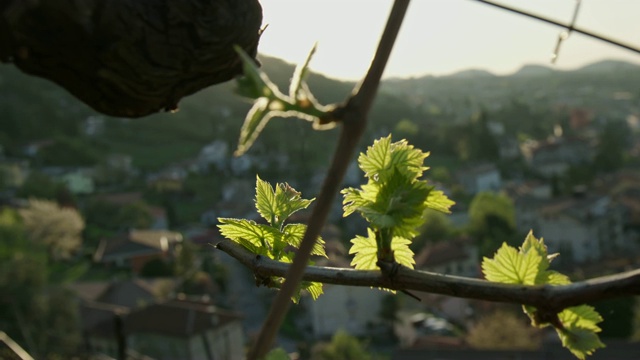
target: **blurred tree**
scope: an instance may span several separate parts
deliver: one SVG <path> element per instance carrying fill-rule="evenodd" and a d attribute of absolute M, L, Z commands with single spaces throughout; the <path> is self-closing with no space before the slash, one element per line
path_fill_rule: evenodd
<path fill-rule="evenodd" d="M 433 243 L 445 240 L 451 236 L 454 231 L 454 228 L 449 218 L 444 214 L 440 212 L 428 209 L 424 213 L 425 222 L 420 231 L 420 235 L 412 242 L 411 246 L 416 252 L 428 243 Z"/>
<path fill-rule="evenodd" d="M 468 344 L 474 348 L 479 349 L 506 350 L 534 350 L 540 347 L 542 339 L 540 330 L 531 326 L 527 323 L 526 316 L 504 310 L 500 310 L 484 316 L 477 321 L 470 329 L 466 337 Z"/>
<path fill-rule="evenodd" d="M 134 228 L 137 229 L 145 229 L 151 226 L 153 218 L 148 205 L 142 201 L 137 202 L 123 206 L 113 204 L 97 199 L 89 201 L 85 207 L 84 212 L 86 220 L 88 226 L 110 231 L 122 231 Z"/>
<path fill-rule="evenodd" d="M 44 243 L 34 242 L 26 236 L 20 217 L 15 211 L 4 209 L 0 214 L 0 276 L 0 325 L 8 334 L 26 347 L 29 352 L 37 358 L 66 358 L 75 352 L 80 341 L 76 308 L 73 298 L 59 287 L 48 283 L 49 272 L 47 247 Z"/>
<path fill-rule="evenodd" d="M 38 152 L 37 159 L 40 164 L 47 166 L 89 166 L 96 165 L 100 160 L 100 156 L 97 151 L 95 146 L 87 143 L 78 137 L 74 138 L 66 136 L 62 136 L 57 138 L 54 144 L 47 147 L 45 151 Z"/>
<path fill-rule="evenodd" d="M 624 165 L 626 147 L 628 143 L 630 131 L 626 122 L 620 121 L 608 121 L 600 133 L 597 150 L 594 159 L 594 166 L 598 171 L 605 172 L 612 172 L 617 170 Z"/>
<path fill-rule="evenodd" d="M 482 161 L 497 161 L 499 158 L 499 148 L 498 143 L 495 137 L 491 132 L 489 126 L 489 121 L 487 112 L 483 110 L 472 118 L 470 131 L 471 137 L 467 140 L 470 141 L 471 160 Z"/>
<path fill-rule="evenodd" d="M 191 276 L 196 269 L 196 259 L 195 246 L 189 241 L 184 240 L 180 243 L 177 249 L 177 254 L 175 264 L 175 275 L 183 278 L 187 278 Z"/>
<path fill-rule="evenodd" d="M 35 198 L 52 200 L 55 199 L 59 189 L 59 184 L 55 182 L 52 178 L 38 171 L 32 171 L 18 190 L 17 196 L 24 198 L 29 198 L 31 197 Z"/>
<path fill-rule="evenodd" d="M 128 229 L 132 228 L 139 229 L 146 229 L 150 227 L 153 221 L 153 217 L 148 205 L 144 202 L 141 201 L 123 206 L 118 211 L 116 219 L 116 224 L 120 224 L 120 228 L 124 228 Z"/>
<path fill-rule="evenodd" d="M 400 139 L 403 138 L 407 139 L 411 143 L 416 143 L 417 134 L 419 133 L 419 127 L 414 122 L 406 118 L 399 121 L 395 126 L 393 130 L 394 136 Z"/>
<path fill-rule="evenodd" d="M 51 201 L 43 200 L 31 199 L 27 207 L 19 211 L 23 221 L 25 231 L 29 239 L 37 244 L 42 244 L 46 246 L 52 259 L 57 260 L 70 258 L 79 248 L 82 243 L 82 232 L 85 226 L 84 221 L 79 213 L 75 209 L 69 208 L 62 208 L 57 204 Z"/>
<path fill-rule="evenodd" d="M 368 360 L 373 359 L 371 355 L 366 349 L 366 348 L 356 337 L 352 336 L 343 330 L 338 330 L 334 335 L 329 343 L 319 343 L 314 346 L 312 350 L 311 360 Z"/>
<path fill-rule="evenodd" d="M 506 195 L 488 192 L 481 192 L 476 195 L 471 202 L 468 210 L 469 218 L 469 224 L 468 231 L 478 242 L 480 256 L 489 256 L 493 254 L 504 241 L 511 245 L 516 245 L 521 241 L 517 234 L 515 218 L 515 208 L 511 200 Z"/>

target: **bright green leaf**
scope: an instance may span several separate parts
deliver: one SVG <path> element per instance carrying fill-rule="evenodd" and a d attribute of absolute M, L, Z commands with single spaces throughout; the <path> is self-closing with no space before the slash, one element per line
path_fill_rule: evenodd
<path fill-rule="evenodd" d="M 303 282 L 303 284 L 302 288 L 307 291 L 308 291 L 311 296 L 313 300 L 317 300 L 319 296 L 323 293 L 323 285 L 322 283 L 314 282 Z"/>
<path fill-rule="evenodd" d="M 604 348 L 605 346 L 600 340 L 598 336 L 594 331 L 578 328 L 571 330 L 566 330 L 556 329 L 563 346 L 567 348 L 574 356 L 581 360 L 585 360 L 587 355 L 591 355 L 599 348 Z"/>
<path fill-rule="evenodd" d="M 302 199 L 301 194 L 286 183 L 277 184 L 275 189 L 267 182 L 257 177 L 256 184 L 256 196 L 255 201 L 258 212 L 272 227 L 280 228 L 285 220 L 297 211 L 307 208 L 315 199 Z"/>
<path fill-rule="evenodd" d="M 352 245 L 349 251 L 349 254 L 355 254 L 351 264 L 353 266 L 358 270 L 376 270 L 380 268 L 376 264 L 378 260 L 377 255 L 377 247 L 374 232 L 370 229 L 368 229 L 368 237 L 358 236 L 351 240 Z"/>
<path fill-rule="evenodd" d="M 355 255 L 351 263 L 357 270 L 379 270 L 377 263 L 378 259 L 377 252 L 376 236 L 373 230 L 369 228 L 367 231 L 368 237 L 358 236 L 351 240 L 352 246 L 348 252 Z M 395 261 L 402 265 L 412 269 L 415 263 L 413 251 L 409 247 L 411 241 L 401 237 L 393 237 L 391 247 L 394 253 L 394 257 Z"/>
<path fill-rule="evenodd" d="M 409 247 L 411 240 L 400 237 L 394 236 L 392 242 L 391 246 L 394 253 L 394 257 L 395 261 L 402 265 L 411 269 L 413 269 L 415 264 L 414 255 L 413 251 Z"/>
<path fill-rule="evenodd" d="M 277 209 L 276 216 L 279 220 L 278 221 L 279 225 L 286 219 L 296 212 L 307 208 L 315 199 L 305 199 L 301 198 L 301 193 L 297 191 L 286 183 L 280 183 L 276 185 L 275 194 Z"/>
<path fill-rule="evenodd" d="M 429 155 L 408 144 L 406 140 L 402 140 L 395 143 L 391 143 L 391 135 L 388 136 L 374 141 L 374 144 L 367 149 L 366 153 L 361 153 L 358 160 L 361 169 L 365 172 L 365 176 L 373 179 L 377 181 L 376 177 L 384 177 L 384 172 L 390 169 L 396 168 L 404 174 L 414 180 L 420 177 L 427 168 L 423 166 L 424 159 Z"/>
<path fill-rule="evenodd" d="M 449 199 L 442 191 L 438 190 L 431 190 L 428 195 L 426 202 L 426 207 L 443 213 L 451 213 L 450 208 L 456 203 Z"/>
<path fill-rule="evenodd" d="M 276 201 L 275 192 L 270 184 L 256 176 L 256 191 L 255 202 L 256 208 L 258 212 L 269 224 L 273 226 L 277 215 L 277 205 Z"/>
<path fill-rule="evenodd" d="M 288 244 L 297 248 L 299 248 L 307 228 L 306 224 L 287 224 L 283 229 L 283 240 Z M 325 241 L 319 236 L 312 249 L 311 254 L 320 256 L 327 257 L 324 247 Z"/>
<path fill-rule="evenodd" d="M 571 283 L 569 277 L 556 271 L 549 270 L 543 272 L 536 280 L 536 284 L 562 285 L 566 285 Z"/>
<path fill-rule="evenodd" d="M 493 259 L 483 258 L 482 269 L 487 280 L 496 282 L 512 284 L 533 285 L 538 274 L 538 269 L 539 265 L 542 260 L 541 256 L 535 252 L 529 252 L 525 254 L 518 252 L 515 248 L 508 246 L 505 242 L 496 253 Z"/>
<path fill-rule="evenodd" d="M 258 224 L 253 221 L 245 219 L 218 218 L 219 223 L 218 227 L 223 236 L 242 245 L 251 244 L 256 248 L 266 250 L 258 252 L 264 255 L 268 254 L 272 258 L 273 256 L 270 251 L 275 239 L 279 235 L 276 229 L 266 225 Z M 255 252 L 252 248 L 248 248 L 250 251 Z"/>
<path fill-rule="evenodd" d="M 599 313 L 592 307 L 587 305 L 579 305 L 581 306 L 571 307 L 563 310 L 558 316 L 561 322 L 566 329 L 582 328 L 596 332 L 600 332 L 602 330 L 596 325 L 604 320 Z"/>

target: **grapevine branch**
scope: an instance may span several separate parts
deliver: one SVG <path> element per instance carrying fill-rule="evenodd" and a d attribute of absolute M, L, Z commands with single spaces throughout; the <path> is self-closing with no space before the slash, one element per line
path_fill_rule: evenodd
<path fill-rule="evenodd" d="M 505 284 L 478 279 L 440 274 L 412 269 L 400 266 L 394 277 L 385 276 L 391 270 L 375 271 L 367 271 L 344 268 L 308 266 L 302 275 L 302 280 L 338 285 L 380 287 L 398 290 L 412 290 L 456 297 L 498 302 L 529 305 L 552 312 L 558 312 L 565 308 L 607 299 L 640 295 L 640 269 L 613 275 L 600 277 L 561 286 L 526 286 Z M 279 262 L 252 253 L 241 246 L 229 240 L 224 240 L 217 244 L 217 248 L 233 257 L 251 270 L 257 277 L 286 276 L 291 264 Z M 380 263 L 384 267 L 392 264 Z"/>
<path fill-rule="evenodd" d="M 340 185 L 350 161 L 356 150 L 358 142 L 366 128 L 367 116 L 376 94 L 383 73 L 409 4 L 410 0 L 395 0 L 375 55 L 370 67 L 361 85 L 355 89 L 353 94 L 345 104 L 333 111 L 329 118 L 342 124 L 341 132 L 331 165 L 328 171 L 316 204 L 313 209 L 306 232 L 292 264 L 282 274 L 285 280 L 272 305 L 254 346 L 247 355 L 250 360 L 263 358 L 271 347 L 276 334 L 290 306 L 291 298 L 303 277 L 313 246 L 329 214 L 333 201 L 340 190 Z"/>

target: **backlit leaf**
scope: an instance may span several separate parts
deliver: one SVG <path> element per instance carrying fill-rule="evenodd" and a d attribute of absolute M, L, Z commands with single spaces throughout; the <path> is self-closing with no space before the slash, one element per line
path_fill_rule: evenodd
<path fill-rule="evenodd" d="M 428 195 L 426 202 L 426 207 L 443 213 L 451 213 L 450 208 L 456 203 L 449 199 L 442 191 L 438 190 L 431 190 Z"/>
<path fill-rule="evenodd" d="M 299 248 L 307 228 L 306 224 L 287 224 L 283 229 L 283 238 L 286 243 L 297 248 Z M 312 249 L 311 254 L 320 256 L 327 257 L 324 247 L 325 241 L 319 236 Z"/>
<path fill-rule="evenodd" d="M 219 223 L 218 227 L 223 236 L 242 245 L 247 242 L 258 248 L 263 248 L 268 252 L 262 253 L 265 254 L 270 253 L 270 250 L 274 243 L 274 239 L 278 236 L 278 232 L 273 228 L 269 226 L 255 223 L 255 221 L 244 219 L 218 218 Z"/>
<path fill-rule="evenodd" d="M 372 229 L 367 229 L 368 237 L 358 236 L 351 240 L 352 246 L 349 251 L 349 254 L 356 254 L 351 263 L 357 270 L 379 270 L 377 263 L 378 259 L 377 254 L 377 247 L 375 234 Z M 393 237 L 391 245 L 394 255 L 395 261 L 404 266 L 413 269 L 415 263 L 413 251 L 409 247 L 411 241 L 401 237 Z"/>
<path fill-rule="evenodd" d="M 519 252 L 514 248 L 504 243 L 492 259 L 486 257 L 483 259 L 482 268 L 486 279 L 490 281 L 512 284 L 533 285 L 538 274 L 538 267 L 542 258 L 537 252 L 529 252 L 525 254 Z"/>
<path fill-rule="evenodd" d="M 351 240 L 352 245 L 349 251 L 349 254 L 356 254 L 351 263 L 357 270 L 376 270 L 380 268 L 376 264 L 378 260 L 377 255 L 377 247 L 374 232 L 370 229 L 368 229 L 368 237 L 358 236 Z"/>

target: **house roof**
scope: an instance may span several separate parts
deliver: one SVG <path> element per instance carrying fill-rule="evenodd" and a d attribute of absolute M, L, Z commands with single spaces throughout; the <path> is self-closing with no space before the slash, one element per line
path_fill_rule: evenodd
<path fill-rule="evenodd" d="M 171 291 L 178 286 L 179 280 L 172 278 L 162 278 L 142 279 L 138 278 L 129 280 L 93 282 L 82 282 L 72 283 L 66 286 L 71 290 L 83 301 L 89 303 L 97 302 L 107 304 L 124 306 L 123 302 L 134 302 L 138 299 L 128 299 L 131 301 L 126 301 L 127 299 L 117 301 L 113 301 L 112 296 L 113 293 L 136 294 L 138 295 L 147 293 L 151 299 L 157 297 L 157 286 L 163 284 L 169 284 Z"/>
<path fill-rule="evenodd" d="M 125 318 L 125 332 L 130 333 L 151 333 L 177 337 L 189 337 L 227 324 L 241 319 L 240 314 L 217 308 L 207 297 L 195 298 L 178 297 L 161 303 L 157 303 L 132 312 Z"/>
<path fill-rule="evenodd" d="M 109 238 L 102 239 L 94 255 L 94 261 L 98 262 L 109 261 L 112 257 L 125 256 L 128 254 L 155 253 L 163 252 L 168 250 L 169 245 L 173 244 L 182 240 L 182 235 L 178 233 L 166 230 L 132 230 L 125 234 L 122 234 Z"/>
<path fill-rule="evenodd" d="M 75 293 L 81 300 L 88 301 L 96 301 L 105 291 L 112 283 L 105 281 L 92 281 L 90 282 L 81 282 L 71 283 L 67 285 L 69 289 Z"/>
<path fill-rule="evenodd" d="M 114 317 L 117 315 L 123 316 L 129 313 L 129 309 L 123 306 L 114 305 L 105 303 L 90 301 L 81 303 L 80 310 L 81 326 L 83 331 L 87 331 L 97 335 L 102 335 L 106 337 L 113 337 L 115 329 L 114 328 L 115 321 Z"/>

